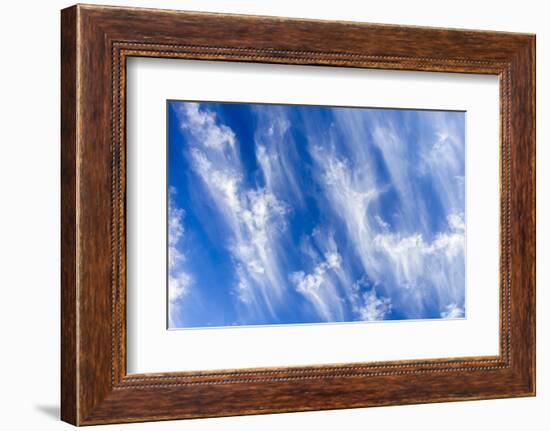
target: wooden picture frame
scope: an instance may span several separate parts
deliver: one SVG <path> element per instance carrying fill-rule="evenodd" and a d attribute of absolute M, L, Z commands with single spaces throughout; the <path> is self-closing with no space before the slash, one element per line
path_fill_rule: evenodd
<path fill-rule="evenodd" d="M 61 418 L 68 423 L 82 425 L 360 407 L 527 396 L 535 395 L 535 35 L 525 34 L 415 27 L 111 7 L 78 5 L 63 10 L 61 23 L 62 233 Z M 500 76 L 501 217 L 500 222 L 500 354 L 496 356 L 277 368 L 128 375 L 126 371 L 125 188 L 125 64 L 130 56 L 334 66 L 363 68 L 491 74 Z"/>

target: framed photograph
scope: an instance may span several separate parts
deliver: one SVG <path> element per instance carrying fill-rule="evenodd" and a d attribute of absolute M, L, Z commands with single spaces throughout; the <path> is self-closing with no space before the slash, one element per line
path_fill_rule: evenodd
<path fill-rule="evenodd" d="M 62 352 L 61 413 L 63 421 L 83 425 L 528 396 L 535 395 L 535 35 L 523 34 L 81 5 L 62 10 L 62 153 Z"/>

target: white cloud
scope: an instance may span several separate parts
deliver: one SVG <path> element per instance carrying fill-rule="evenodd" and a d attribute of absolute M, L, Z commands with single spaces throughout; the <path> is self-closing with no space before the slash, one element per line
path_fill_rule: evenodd
<path fill-rule="evenodd" d="M 459 213 L 455 213 L 457 214 L 450 214 L 447 218 L 449 224 L 452 229 L 459 231 L 464 231 L 465 229 L 465 224 L 464 215 Z"/>
<path fill-rule="evenodd" d="M 169 194 L 168 217 L 168 254 L 169 260 L 168 264 L 169 270 L 169 284 L 170 300 L 174 301 L 182 297 L 186 292 L 192 278 L 183 270 L 182 265 L 185 260 L 185 256 L 179 247 L 184 234 L 183 219 L 186 212 L 182 209 L 177 207 L 173 200 L 174 189 L 171 189 Z"/>
<path fill-rule="evenodd" d="M 210 111 L 200 109 L 200 104 L 188 102 L 180 105 L 181 109 L 180 114 L 184 114 L 186 121 L 181 122 L 182 128 L 189 130 L 195 135 L 196 139 L 201 141 L 204 146 L 218 150 L 222 150 L 227 147 L 234 148 L 235 144 L 235 136 L 233 132 L 229 127 L 217 123 L 216 114 Z"/>
<path fill-rule="evenodd" d="M 306 274 L 302 271 L 292 273 L 290 277 L 299 292 L 306 294 L 319 289 L 329 276 L 327 274 L 328 270 L 340 268 L 341 262 L 341 257 L 336 253 L 332 253 L 326 256 L 326 260 L 320 263 L 316 266 L 311 274 Z"/>
<path fill-rule="evenodd" d="M 418 171 L 431 180 L 434 188 L 437 192 L 438 197 L 448 212 L 456 212 L 463 211 L 465 203 L 464 172 L 465 155 L 464 138 L 461 131 L 463 124 L 459 126 L 454 117 L 432 114 L 431 120 L 433 132 L 423 137 L 423 141 L 419 148 L 421 159 L 418 165 Z"/>
<path fill-rule="evenodd" d="M 201 179 L 205 192 L 227 228 L 222 238 L 235 264 L 236 274 L 234 293 L 244 307 L 251 312 L 263 314 L 266 310 L 274 315 L 277 307 L 283 306 L 289 278 L 296 291 L 306 297 L 324 320 L 342 320 L 345 308 L 343 302 L 349 300 L 357 317 L 363 320 L 382 320 L 395 308 L 414 316 L 421 314 L 427 299 L 439 305 L 460 304 L 464 293 L 464 248 L 465 244 L 464 201 L 460 153 L 462 143 L 453 127 L 441 120 L 429 136 L 419 136 L 418 141 L 410 142 L 403 138 L 402 128 L 380 119 L 367 121 L 355 110 L 336 112 L 334 124 L 321 130 L 315 122 L 304 121 L 304 132 L 308 138 L 308 150 L 313 161 L 312 174 L 319 188 L 315 195 L 322 217 L 338 221 L 344 228 L 344 245 L 339 251 L 330 226 L 316 231 L 305 242 L 302 253 L 311 263 L 288 275 L 284 270 L 288 235 L 287 226 L 291 203 L 295 208 L 304 203 L 296 169 L 304 168 L 288 130 L 290 123 L 283 110 L 258 111 L 258 123 L 255 135 L 255 154 L 263 186 L 251 185 L 240 160 L 239 143 L 231 129 L 220 122 L 216 115 L 198 104 L 181 104 L 186 107 L 179 112 L 183 128 L 190 138 L 187 156 L 194 171 Z M 433 218 L 422 190 L 412 178 L 423 174 L 432 185 L 443 212 L 449 214 L 446 227 L 434 234 L 432 224 Z M 353 275 L 358 267 L 378 286 L 384 286 L 383 296 L 377 296 L 374 287 L 361 293 L 354 291 Z M 382 212 L 378 199 L 389 190 L 395 194 L 400 213 L 395 217 Z M 421 154 L 422 173 L 411 159 L 410 145 L 416 145 Z M 174 279 L 175 291 L 188 289 L 190 281 L 184 277 Z M 183 227 L 179 234 L 177 223 L 174 227 L 174 238 L 181 238 Z M 174 259 L 184 259 L 175 252 Z"/>
<path fill-rule="evenodd" d="M 335 211 L 346 227 L 348 238 L 352 242 L 363 265 L 371 271 L 377 271 L 378 265 L 372 253 L 372 244 L 373 236 L 376 232 L 376 228 L 369 223 L 368 212 L 371 203 L 377 198 L 381 191 L 375 186 L 373 180 L 368 175 L 357 174 L 347 159 L 337 157 L 334 153 L 334 149 L 327 151 L 319 146 L 314 145 L 310 147 L 310 152 L 319 169 L 318 174 L 320 182 L 324 187 L 323 191 L 329 203 L 330 211 Z"/>
<path fill-rule="evenodd" d="M 283 107 L 271 106 L 269 110 L 258 108 L 255 111 L 258 122 L 254 138 L 256 157 L 265 181 L 267 188 L 283 198 L 293 201 L 294 205 L 301 205 L 303 201 L 302 191 L 294 168 L 300 169 L 300 160 L 292 134 L 288 132 L 290 125 L 290 121 L 287 117 L 287 110 Z"/>
<path fill-rule="evenodd" d="M 446 306 L 444 310 L 440 314 L 441 317 L 445 319 L 452 319 L 463 318 L 464 316 L 464 309 L 460 307 L 455 303 L 451 303 Z"/>
<path fill-rule="evenodd" d="M 190 142 L 191 146 L 188 155 L 193 169 L 201 179 L 211 200 L 228 229 L 228 235 L 223 240 L 235 263 L 237 280 L 234 287 L 234 293 L 241 303 L 249 308 L 249 312 L 262 313 L 266 310 L 274 314 L 273 304 L 280 302 L 285 287 L 284 278 L 281 273 L 278 241 L 286 227 L 285 218 L 288 212 L 288 206 L 277 195 L 269 183 L 264 187 L 249 186 L 244 180 L 244 171 L 238 152 L 238 143 L 232 130 L 219 122 L 215 114 L 194 104 L 179 113 L 185 129 L 193 138 Z"/>
<path fill-rule="evenodd" d="M 297 291 L 306 297 L 312 304 L 320 316 L 326 321 L 330 321 L 341 320 L 342 315 L 341 300 L 338 296 L 337 289 L 334 282 L 334 271 L 340 269 L 342 263 L 341 256 L 336 252 L 332 252 L 325 255 L 325 260 L 317 264 L 314 268 L 312 272 L 307 274 L 303 271 L 297 271 L 290 274 L 290 280 L 295 286 Z"/>
<path fill-rule="evenodd" d="M 187 292 L 192 280 L 188 274 L 183 271 L 171 271 L 172 274 L 169 277 L 169 300 L 171 304 L 182 298 Z"/>
<path fill-rule="evenodd" d="M 251 233 L 255 243 L 259 246 L 267 246 L 268 237 L 269 233 L 279 229 L 284 229 L 285 223 L 284 217 L 288 211 L 287 206 L 272 193 L 266 189 L 261 188 L 249 190 L 245 193 L 245 198 L 241 209 L 242 213 L 242 219 L 246 227 Z"/>
<path fill-rule="evenodd" d="M 345 227 L 348 240 L 365 273 L 375 284 L 384 286 L 385 293 L 405 315 L 422 316 L 427 303 L 447 304 L 453 301 L 460 303 L 464 295 L 464 258 L 465 236 L 463 183 L 456 179 L 463 176 L 463 142 L 456 126 L 448 121 L 443 113 L 430 113 L 429 126 L 421 128 L 417 137 L 406 132 L 408 126 L 405 118 L 399 125 L 393 124 L 389 117 L 372 116 L 368 121 L 356 111 L 342 111 L 335 115 L 334 131 L 320 139 L 320 134 L 312 132 L 308 137 L 308 150 L 312 157 L 317 181 L 322 187 L 322 194 L 326 200 L 325 212 L 335 214 Z M 382 218 L 380 197 L 389 190 L 394 195 L 391 199 L 398 202 L 398 211 L 386 219 Z M 449 214 L 446 227 L 439 232 L 433 232 L 433 208 Z M 423 187 L 416 179 L 420 175 L 424 176 L 423 183 L 432 185 L 436 205 L 430 206 Z M 421 172 L 415 160 L 419 152 L 424 167 Z M 380 156 L 383 162 L 385 175 L 380 175 Z M 333 141 L 339 143 L 337 152 Z"/>
<path fill-rule="evenodd" d="M 381 218 L 377 213 L 375 216 L 375 220 L 380 228 L 384 230 L 388 230 L 390 227 L 389 223 L 388 223 Z"/>
<path fill-rule="evenodd" d="M 341 267 L 341 258 L 339 254 L 335 252 L 331 253 L 326 256 L 326 263 L 328 267 L 329 268 L 333 269 L 337 269 Z"/>
<path fill-rule="evenodd" d="M 429 169 L 435 168 L 436 170 L 440 170 L 442 166 L 443 166 L 452 171 L 456 171 L 461 163 L 460 151 L 462 148 L 462 142 L 459 142 L 458 137 L 453 134 L 449 128 L 449 124 L 439 124 L 440 131 L 435 133 L 436 140 L 423 155 L 424 161 Z M 458 144 L 461 148 L 456 148 Z"/>
<path fill-rule="evenodd" d="M 384 320 L 387 315 L 391 310 L 392 307 L 390 299 L 385 297 L 378 297 L 374 289 L 369 290 L 371 291 L 365 292 L 362 296 L 362 304 L 356 310 L 360 320 L 367 321 L 371 321 Z"/>
<path fill-rule="evenodd" d="M 443 253 L 447 258 L 452 258 L 463 252 L 465 243 L 464 231 L 465 227 L 463 219 L 459 214 L 453 214 L 448 217 L 449 230 L 439 232 L 431 242 L 426 242 L 421 234 L 417 233 L 410 235 L 403 235 L 396 233 L 381 233 L 376 235 L 374 239 L 374 245 L 385 252 L 392 257 L 401 256 L 410 253 L 418 257 Z"/>
<path fill-rule="evenodd" d="M 236 168 L 230 165 L 215 166 L 208 158 L 204 151 L 194 148 L 190 152 L 194 169 L 206 184 L 210 192 L 218 203 L 222 203 L 228 206 L 233 212 L 240 212 L 240 203 L 239 190 L 242 180 L 242 176 Z"/>
<path fill-rule="evenodd" d="M 177 207 L 173 199 L 173 195 L 177 192 L 172 187 L 169 191 L 168 220 L 168 283 L 169 305 L 169 316 L 170 326 L 175 326 L 177 310 L 175 303 L 183 298 L 187 294 L 192 283 L 192 278 L 186 271 L 184 267 L 185 256 L 181 249 L 181 243 L 184 233 L 183 221 L 185 214 L 184 210 Z"/>
<path fill-rule="evenodd" d="M 237 272 L 238 281 L 234 288 L 233 292 L 237 297 L 240 302 L 247 305 L 252 305 L 254 302 L 253 292 L 253 288 L 250 284 L 248 280 L 247 273 L 243 270 L 241 266 L 237 266 L 236 272 Z"/>
<path fill-rule="evenodd" d="M 453 214 L 448 217 L 448 229 L 437 234 L 432 241 L 426 241 L 421 234 L 417 233 L 410 235 L 402 235 L 398 233 L 381 233 L 376 235 L 373 242 L 375 249 L 383 254 L 383 258 L 390 262 L 393 269 L 392 273 L 400 286 L 409 287 L 417 285 L 420 279 L 429 279 L 430 275 L 427 269 L 445 268 L 452 266 L 452 261 L 456 256 L 463 259 L 465 242 L 464 222 L 461 214 Z"/>

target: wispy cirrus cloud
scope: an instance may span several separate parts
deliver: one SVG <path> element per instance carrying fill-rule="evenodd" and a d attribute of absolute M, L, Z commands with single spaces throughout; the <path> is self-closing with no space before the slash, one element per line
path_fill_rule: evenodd
<path fill-rule="evenodd" d="M 339 157 L 335 154 L 336 150 L 334 146 L 328 148 L 315 143 L 309 147 L 310 151 L 315 164 L 318 181 L 322 188 L 323 196 L 328 204 L 327 211 L 335 212 L 337 216 L 345 226 L 349 240 L 354 244 L 357 255 L 361 260 L 364 267 L 372 271 L 378 271 L 378 263 L 371 251 L 371 244 L 377 228 L 369 221 L 368 213 L 370 204 L 375 200 L 381 191 L 374 182 L 372 177 L 364 174 L 355 169 L 347 158 Z"/>
<path fill-rule="evenodd" d="M 208 314 L 208 324 L 231 320 L 231 324 L 304 323 L 311 321 L 375 321 L 389 319 L 464 318 L 465 267 L 464 124 L 462 115 L 442 112 L 230 104 L 177 102 L 173 105 L 183 138 L 181 147 L 188 183 L 179 183 L 199 206 L 184 207 L 192 213 L 194 241 L 200 241 L 202 231 L 211 231 L 210 240 L 195 243 L 223 275 L 217 278 L 221 286 L 212 285 L 205 268 L 188 274 L 173 292 L 189 290 L 189 281 L 206 283 L 202 302 L 214 304 L 218 314 Z M 170 253 L 176 261 L 184 254 L 179 241 Z M 194 322 L 206 321 L 201 314 Z M 174 238 L 179 237 L 175 222 Z"/>
<path fill-rule="evenodd" d="M 184 265 L 185 261 L 185 256 L 182 251 L 181 243 L 184 233 L 183 221 L 185 213 L 183 209 L 176 206 L 173 200 L 173 196 L 175 189 L 171 188 L 169 191 L 168 216 L 168 283 L 169 305 L 168 311 L 170 326 L 176 326 L 178 307 L 177 302 L 183 298 L 187 294 L 192 282 L 192 277 L 186 270 Z"/>
<path fill-rule="evenodd" d="M 343 316 L 342 304 L 338 292 L 338 288 L 335 282 L 335 271 L 341 268 L 341 256 L 336 252 L 332 252 L 324 256 L 324 260 L 316 264 L 310 273 L 299 271 L 291 273 L 289 279 L 295 285 L 297 292 L 305 296 L 312 304 L 320 317 L 325 321 L 341 321 Z"/>
<path fill-rule="evenodd" d="M 288 110 L 283 107 L 273 106 L 268 110 L 264 109 L 262 105 L 258 105 L 254 110 L 257 123 L 256 129 L 254 134 L 255 154 L 267 187 L 279 196 L 292 201 L 294 205 L 303 205 L 303 195 L 298 177 L 298 170 L 300 159 L 294 139 L 290 132 L 291 120 L 288 115 Z"/>
<path fill-rule="evenodd" d="M 361 300 L 362 304 L 355 309 L 359 316 L 359 320 L 366 321 L 375 321 L 384 320 L 389 312 L 391 311 L 391 300 L 386 297 L 381 297 L 377 296 L 376 291 L 373 289 L 362 294 Z"/>
<path fill-rule="evenodd" d="M 289 208 L 274 194 L 269 183 L 262 187 L 246 184 L 244 180 L 245 172 L 238 154 L 238 144 L 230 128 L 220 123 L 214 113 L 195 104 L 186 104 L 179 112 L 181 121 L 190 138 L 191 147 L 187 153 L 193 169 L 200 178 L 220 217 L 229 229 L 229 237 L 224 239 L 225 246 L 235 262 L 237 281 L 234 288 L 237 297 L 245 304 L 259 313 L 266 311 L 274 314 L 273 303 L 280 301 L 285 286 L 280 268 L 278 243 L 277 238 L 285 228 L 285 217 Z"/>
<path fill-rule="evenodd" d="M 464 198 L 454 179 L 464 166 L 448 155 L 457 151 L 454 147 L 460 141 L 460 137 L 451 135 L 452 126 L 445 132 L 432 132 L 431 141 L 425 142 L 427 152 L 436 152 L 445 159 L 440 165 L 432 164 L 429 171 L 417 172 L 414 159 L 410 153 L 410 145 L 422 145 L 408 141 L 399 132 L 399 126 L 386 118 L 359 126 L 350 116 L 356 116 L 354 112 L 338 115 L 335 128 L 343 131 L 344 136 L 361 133 L 362 140 L 356 136 L 346 142 L 346 155 L 338 154 L 335 136 L 320 144 L 317 139 L 310 139 L 308 148 L 315 163 L 315 170 L 327 203 L 326 210 L 334 213 L 346 228 L 349 239 L 354 247 L 354 255 L 360 260 L 363 271 L 376 283 L 382 286 L 385 294 L 396 299 L 401 313 L 413 317 L 422 316 L 428 302 L 445 304 L 453 298 L 463 302 L 464 274 L 465 223 L 463 214 L 451 212 L 464 207 Z M 420 174 L 434 185 L 436 193 L 431 199 L 437 199 L 448 212 L 446 223 L 437 232 L 428 226 L 433 218 L 425 198 L 414 179 Z M 399 203 L 399 212 L 390 222 L 380 213 L 385 209 L 377 202 L 387 192 L 395 194 Z M 387 175 L 377 175 L 374 166 L 381 162 L 374 159 L 372 145 L 379 150 Z M 439 119 L 435 122 L 437 130 L 445 129 L 443 122 Z M 355 132 L 348 132 L 347 127 L 356 127 Z M 370 125 L 370 132 L 360 130 Z M 421 146 L 420 153 L 425 154 Z"/>
<path fill-rule="evenodd" d="M 423 295 L 431 295 L 437 297 L 438 301 L 444 301 L 461 296 L 464 288 L 464 280 L 463 267 L 465 242 L 463 221 L 458 222 L 459 215 L 450 215 L 448 229 L 437 233 L 431 241 L 426 241 L 422 234 L 403 235 L 398 233 L 381 233 L 376 236 L 373 243 L 375 251 L 380 253 L 390 271 L 386 273 L 388 278 L 383 281 L 386 285 L 391 285 L 401 288 L 422 291 Z M 421 301 L 415 302 L 417 314 L 423 305 Z M 459 269 L 459 274 L 456 273 L 457 265 Z"/>
<path fill-rule="evenodd" d="M 442 318 L 447 319 L 453 319 L 460 318 L 464 317 L 464 310 L 461 306 L 460 308 L 456 303 L 450 303 L 452 304 L 448 304 L 440 314 Z"/>
<path fill-rule="evenodd" d="M 215 113 L 200 108 L 200 103 L 186 103 L 180 107 L 180 112 L 184 119 L 181 123 L 182 129 L 190 131 L 197 140 L 201 142 L 205 147 L 213 149 L 217 151 L 223 151 L 227 148 L 233 149 L 235 145 L 235 136 L 232 130 L 228 127 L 217 122 Z"/>

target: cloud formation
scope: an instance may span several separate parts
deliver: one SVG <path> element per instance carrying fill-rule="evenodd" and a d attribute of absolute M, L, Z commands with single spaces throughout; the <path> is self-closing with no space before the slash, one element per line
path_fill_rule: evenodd
<path fill-rule="evenodd" d="M 313 268 L 312 272 L 307 274 L 303 271 L 292 272 L 290 276 L 290 281 L 295 285 L 297 292 L 305 296 L 313 305 L 317 313 L 321 316 L 324 321 L 340 321 L 342 314 L 336 286 L 333 280 L 334 275 L 334 271 L 341 268 L 341 258 L 338 253 L 335 252 L 325 255 L 325 260 L 319 263 Z"/>
<path fill-rule="evenodd" d="M 251 186 L 244 183 L 245 171 L 238 154 L 239 149 L 231 129 L 219 122 L 215 113 L 200 107 L 195 103 L 183 104 L 178 113 L 183 129 L 188 132 L 190 148 L 186 153 L 192 168 L 201 179 L 202 184 L 218 214 L 228 229 L 228 237 L 224 239 L 224 246 L 234 260 L 236 280 L 233 287 L 236 297 L 256 314 L 267 313 L 275 314 L 272 304 L 281 300 L 284 283 L 284 277 L 280 270 L 278 237 L 285 228 L 285 219 L 288 209 L 284 202 L 276 197 L 269 182 L 263 186 Z M 269 173 L 263 173 L 268 177 Z"/>
<path fill-rule="evenodd" d="M 182 251 L 181 243 L 184 233 L 183 218 L 184 220 L 185 211 L 174 204 L 173 200 L 173 196 L 175 189 L 171 188 L 169 191 L 168 216 L 168 288 L 169 306 L 168 310 L 170 326 L 174 326 L 177 318 L 178 309 L 177 302 L 187 294 L 192 281 L 191 277 L 184 268 L 185 256 Z"/>
<path fill-rule="evenodd" d="M 384 320 L 392 319 L 464 318 L 465 286 L 464 113 L 450 112 L 182 102 L 171 102 L 170 121 L 178 127 L 170 131 L 169 185 L 178 190 L 178 203 L 170 213 L 169 256 L 179 269 L 177 280 L 170 271 L 170 292 L 181 301 L 194 301 L 201 313 L 182 315 L 181 326 L 203 326 Z M 181 271 L 186 253 L 182 244 L 183 218 L 186 213 L 186 230 L 193 234 L 184 243 L 205 258 L 193 272 Z M 194 288 L 189 296 L 187 292 L 192 279 Z"/>
<path fill-rule="evenodd" d="M 319 143 L 318 139 L 310 139 L 308 148 L 314 161 L 317 180 L 323 189 L 323 196 L 327 201 L 325 210 L 334 213 L 344 226 L 365 274 L 389 296 L 402 313 L 411 318 L 423 318 L 429 303 L 445 303 L 454 300 L 462 302 L 464 293 L 465 222 L 463 214 L 464 206 L 463 192 L 453 178 L 465 168 L 455 159 L 456 147 L 463 139 L 450 133 L 456 129 L 436 116 L 433 122 L 434 129 L 429 143 L 413 142 L 400 130 L 406 129 L 396 121 L 390 121 L 384 114 L 362 122 L 356 121 L 361 112 L 357 110 L 350 113 L 336 115 L 335 122 L 345 139 L 346 152 L 340 149 L 342 136 L 329 135 L 324 142 Z M 428 198 L 441 204 L 440 219 L 447 213 L 445 224 L 441 220 L 437 231 L 428 225 L 434 220 L 428 206 L 434 204 L 424 197 L 423 183 L 428 179 L 430 188 L 438 190 Z M 418 153 L 417 158 L 424 158 L 425 151 L 429 154 L 430 169 L 419 172 L 411 148 Z M 388 193 L 397 204 L 394 213 L 388 214 L 382 202 Z M 381 176 L 376 167 L 382 160 L 385 174 Z M 373 150 L 378 150 L 379 160 L 375 159 Z M 443 159 L 439 165 L 434 162 L 438 159 Z M 368 139 L 372 145 L 365 145 Z"/>
<path fill-rule="evenodd" d="M 453 319 L 460 318 L 464 317 L 464 309 L 460 307 L 455 303 L 451 303 L 453 304 L 448 304 L 445 308 L 440 314 L 442 318 L 447 319 Z"/>
<path fill-rule="evenodd" d="M 384 320 L 386 316 L 391 310 L 391 300 L 385 297 L 379 298 L 374 289 L 364 293 L 363 292 L 362 299 L 363 304 L 357 310 L 360 320 L 367 321 L 371 321 Z"/>

